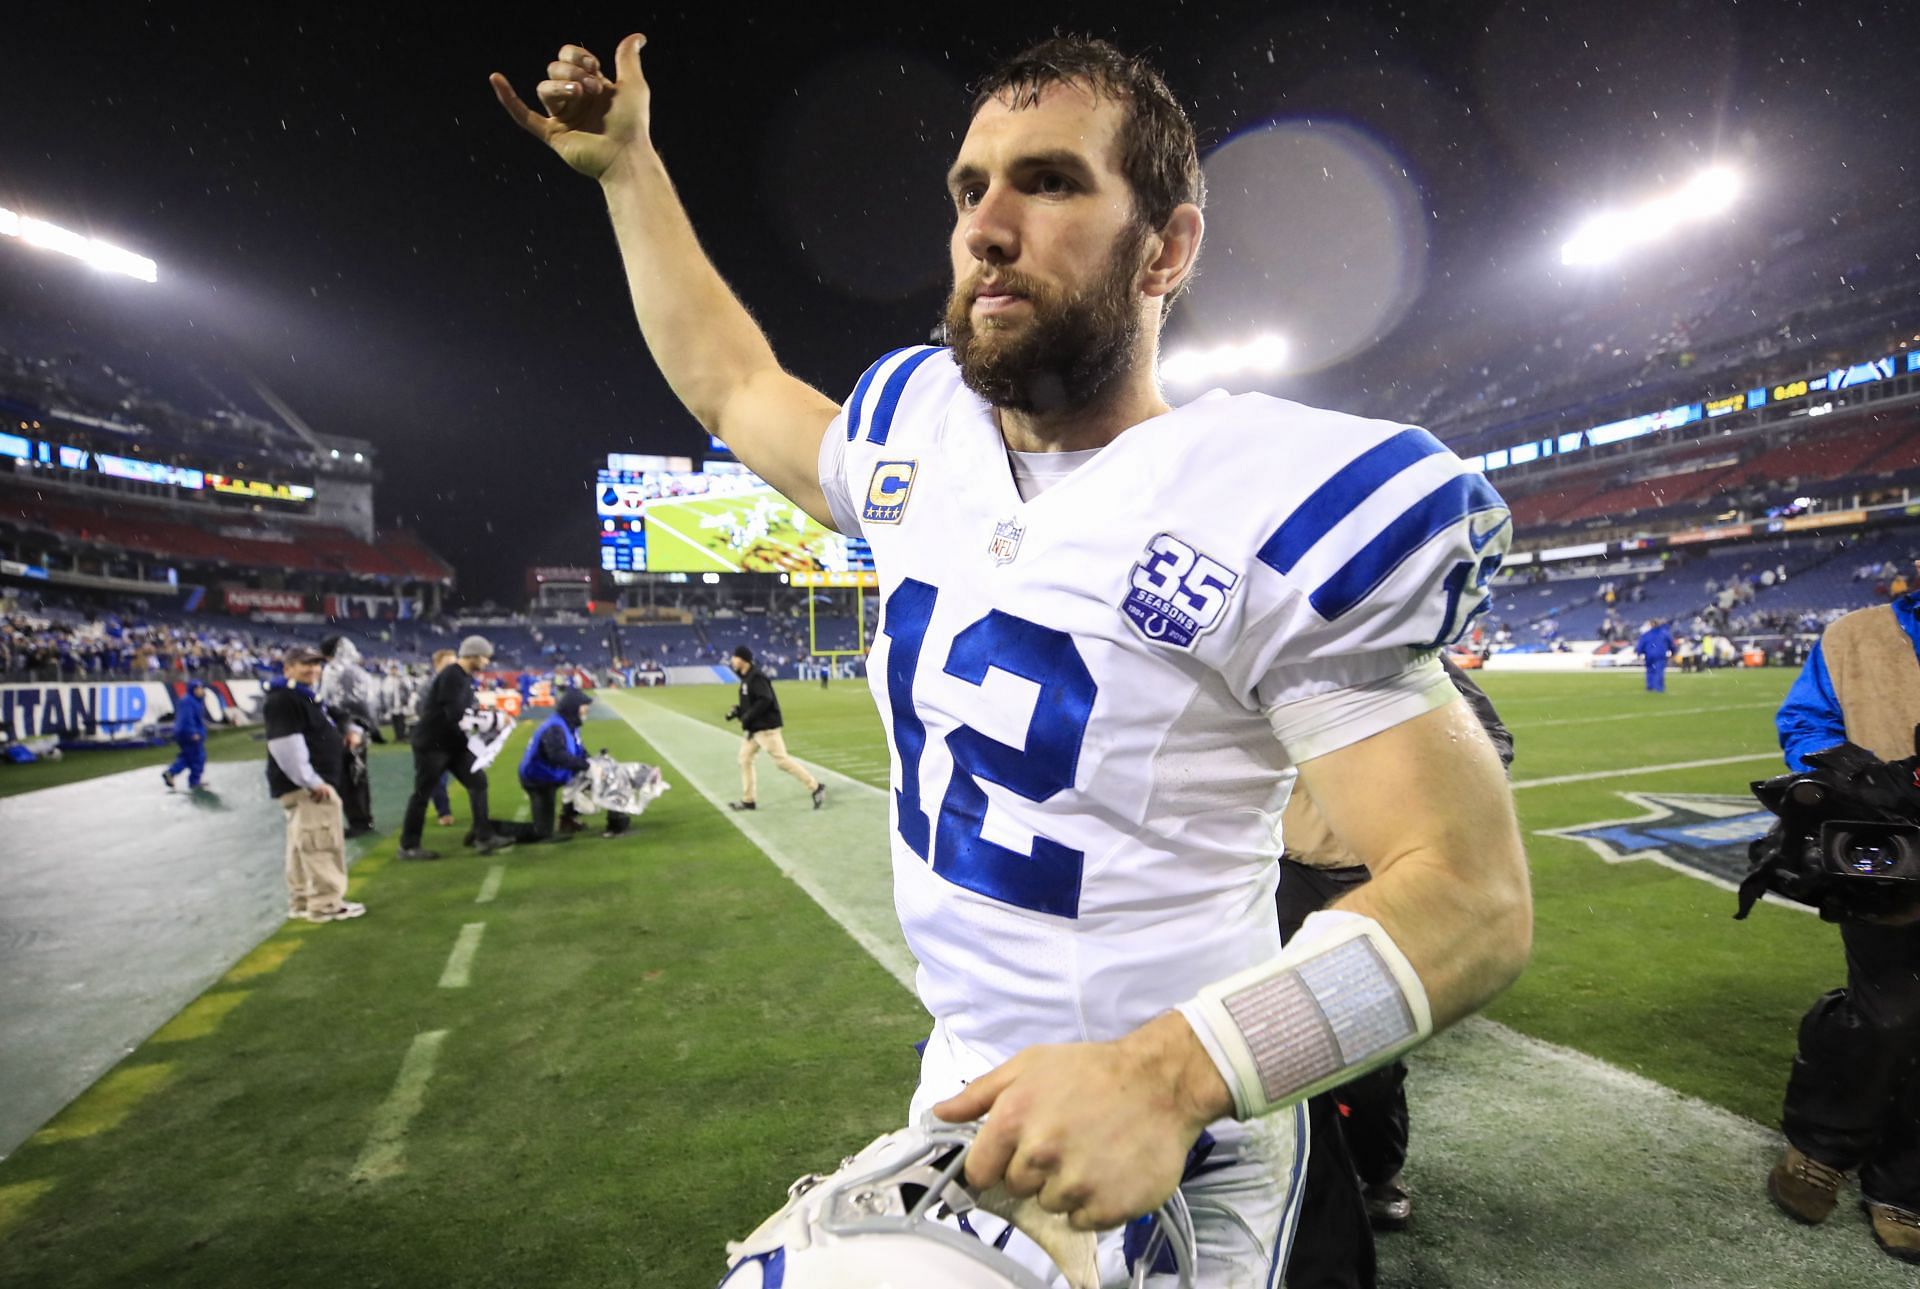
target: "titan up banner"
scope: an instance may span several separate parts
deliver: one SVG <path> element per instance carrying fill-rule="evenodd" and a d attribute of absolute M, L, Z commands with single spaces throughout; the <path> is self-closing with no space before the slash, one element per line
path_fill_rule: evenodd
<path fill-rule="evenodd" d="M 53 734 L 65 740 L 132 740 L 149 736 L 157 726 L 162 734 L 171 728 L 173 708 L 168 686 L 158 682 L 107 681 L 99 682 L 55 682 L 0 685 L 0 720 L 10 724 L 17 739 Z"/>

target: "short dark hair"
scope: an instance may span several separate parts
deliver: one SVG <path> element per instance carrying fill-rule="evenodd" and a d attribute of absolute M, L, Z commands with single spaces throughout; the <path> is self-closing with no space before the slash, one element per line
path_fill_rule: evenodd
<path fill-rule="evenodd" d="M 753 661 L 753 654 L 750 648 L 744 644 L 736 646 L 732 653 L 733 657 L 741 660 L 751 665 Z"/>
<path fill-rule="evenodd" d="M 1204 205 L 1205 189 L 1193 124 L 1156 69 L 1143 58 L 1126 55 L 1109 42 L 1091 37 L 1056 35 L 1017 53 L 977 84 L 972 110 L 975 115 L 991 99 L 1006 99 L 1013 110 L 1034 106 L 1045 89 L 1060 83 L 1076 83 L 1123 103 L 1126 110 L 1119 134 L 1120 168 L 1132 191 L 1137 216 L 1149 229 L 1161 229 L 1179 204 Z"/>

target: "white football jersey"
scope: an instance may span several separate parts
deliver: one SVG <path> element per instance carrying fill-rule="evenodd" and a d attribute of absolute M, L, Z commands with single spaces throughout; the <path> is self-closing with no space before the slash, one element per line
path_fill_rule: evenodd
<path fill-rule="evenodd" d="M 896 903 L 925 1006 L 969 1049 L 997 1062 L 1034 1043 L 1113 1039 L 1280 949 L 1274 903 L 1280 819 L 1299 762 L 1364 738 L 1454 698 L 1432 652 L 1458 637 L 1481 610 L 1510 535 L 1507 509 L 1487 482 L 1425 432 L 1255 395 L 1213 394 L 1129 429 L 1066 479 L 1028 501 L 1021 500 L 991 407 L 966 387 L 948 350 L 917 346 L 887 355 L 864 376 L 823 442 L 820 473 L 839 528 L 872 544 L 884 609 L 867 670 L 892 749 L 892 848 Z"/>

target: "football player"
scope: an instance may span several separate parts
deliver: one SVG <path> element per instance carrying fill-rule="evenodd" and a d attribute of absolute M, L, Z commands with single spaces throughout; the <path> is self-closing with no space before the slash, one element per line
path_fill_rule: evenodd
<path fill-rule="evenodd" d="M 1287 1256 L 1305 1150 L 1300 1099 L 1378 1065 L 1476 1009 L 1514 979 L 1530 951 L 1531 912 L 1524 856 L 1498 757 L 1434 657 L 1480 613 L 1511 532 L 1506 508 L 1485 481 L 1425 432 L 1252 395 L 1211 394 L 1171 408 L 1155 374 L 1166 309 L 1191 278 L 1203 238 L 1202 183 L 1191 122 L 1153 69 L 1102 42 L 1056 37 L 1020 55 L 985 80 L 950 175 L 952 286 L 945 347 L 911 346 L 884 355 L 839 404 L 790 375 L 704 253 L 649 135 L 650 99 L 636 34 L 620 42 L 612 66 L 570 44 L 548 66 L 536 113 L 496 73 L 494 91 L 514 120 L 603 187 L 646 344 L 677 395 L 744 463 L 824 525 L 872 543 L 885 607 L 868 672 L 893 751 L 892 848 L 896 903 L 934 1024 L 912 1110 L 985 1123 L 966 1158 L 972 1186 L 1000 1185 L 1087 1230 L 1117 1227 L 1183 1190 L 1194 1213 L 1201 1285 L 1275 1284 Z M 1373 879 L 1281 946 L 1273 915 L 1279 818 L 1297 776 Z M 1123 1282 L 1129 1238 L 1102 1241 L 1103 1282 Z"/>

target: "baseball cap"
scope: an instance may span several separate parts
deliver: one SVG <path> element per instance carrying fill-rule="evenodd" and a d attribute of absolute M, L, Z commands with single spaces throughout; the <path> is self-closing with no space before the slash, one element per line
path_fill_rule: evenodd
<path fill-rule="evenodd" d="M 290 663 L 322 663 L 326 661 L 325 656 L 318 650 L 308 645 L 299 645 L 289 650 L 285 656 L 285 662 Z"/>

